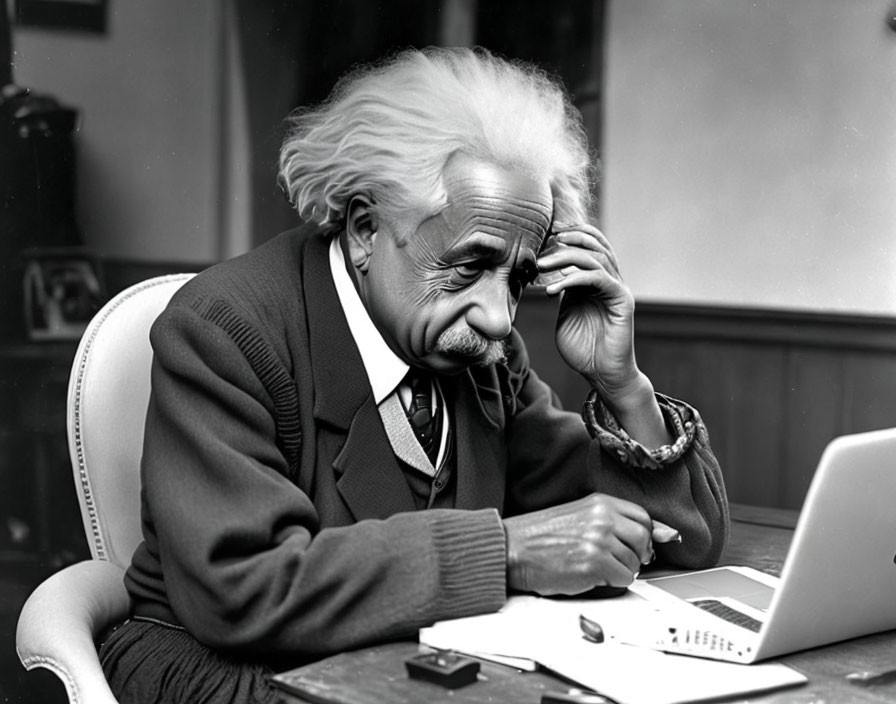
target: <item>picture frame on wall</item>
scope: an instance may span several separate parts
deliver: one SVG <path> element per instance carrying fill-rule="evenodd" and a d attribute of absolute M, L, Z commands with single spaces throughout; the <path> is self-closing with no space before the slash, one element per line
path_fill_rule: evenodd
<path fill-rule="evenodd" d="M 77 340 L 82 336 L 88 324 L 104 303 L 105 296 L 97 260 L 80 248 L 51 248 L 31 250 L 26 253 L 23 277 L 23 290 L 24 312 L 27 336 L 30 341 Z"/>
<path fill-rule="evenodd" d="M 107 0 L 15 0 L 15 19 L 18 24 L 25 26 L 42 27 L 100 33 L 105 33 L 107 26 Z"/>

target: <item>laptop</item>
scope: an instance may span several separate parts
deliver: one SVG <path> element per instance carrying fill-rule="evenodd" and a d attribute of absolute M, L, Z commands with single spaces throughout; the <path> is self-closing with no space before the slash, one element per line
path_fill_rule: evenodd
<path fill-rule="evenodd" d="M 842 640 L 896 628 L 896 428 L 835 437 L 823 453 L 804 502 L 780 579 L 748 567 L 730 566 L 635 581 L 630 590 L 652 602 L 663 623 L 638 636 L 638 644 L 666 651 L 742 663 L 749 663 Z"/>

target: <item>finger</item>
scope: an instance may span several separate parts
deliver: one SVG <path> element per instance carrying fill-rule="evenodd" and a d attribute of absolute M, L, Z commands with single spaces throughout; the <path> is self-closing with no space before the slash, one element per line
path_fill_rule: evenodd
<path fill-rule="evenodd" d="M 568 246 L 578 246 L 595 250 L 611 250 L 609 246 L 604 245 L 600 239 L 590 234 L 577 230 L 553 231 L 544 243 L 542 252 L 545 253 L 552 248 L 562 244 Z"/>
<path fill-rule="evenodd" d="M 625 297 L 625 288 L 622 282 L 604 269 L 597 269 L 585 271 L 574 269 L 570 269 L 563 273 L 561 279 L 548 283 L 545 287 L 545 292 L 549 295 L 555 295 L 567 289 L 580 288 L 587 288 L 601 294 L 604 299 L 621 299 Z"/>
<path fill-rule="evenodd" d="M 618 276 L 621 277 L 619 264 L 615 252 L 611 248 L 602 246 L 599 242 L 588 236 L 581 233 L 568 233 L 558 237 L 557 252 L 561 252 L 565 249 L 579 249 L 594 253 L 606 266 Z M 544 253 L 552 255 L 553 251 Z"/>
<path fill-rule="evenodd" d="M 615 259 L 615 252 L 608 238 L 599 229 L 589 226 L 571 226 L 567 227 L 554 228 L 551 232 L 550 242 L 544 242 L 545 247 L 557 242 L 570 244 L 577 243 L 581 246 L 594 247 L 598 247 L 611 253 Z"/>
<path fill-rule="evenodd" d="M 636 567 L 648 560 L 652 551 L 651 534 L 653 524 L 647 511 L 640 505 L 630 501 L 616 497 L 595 495 L 595 498 L 600 499 L 617 514 L 613 524 L 613 531 L 615 538 L 632 551 L 639 561 Z"/>
<path fill-rule="evenodd" d="M 614 283 L 613 288 L 617 288 L 624 283 L 618 273 L 606 259 L 600 260 L 600 255 L 579 250 L 569 250 L 569 251 L 538 261 L 539 276 L 545 288 L 563 283 L 568 277 L 581 272 L 603 271 Z M 590 286 L 588 282 L 574 284 Z M 566 288 L 569 286 L 563 286 L 559 288 Z"/>
<path fill-rule="evenodd" d="M 618 268 L 618 263 L 614 249 L 605 239 L 601 239 L 580 231 L 576 230 L 549 235 L 539 253 L 539 259 L 550 254 L 561 252 L 569 248 L 586 250 L 601 253 Z"/>
<path fill-rule="evenodd" d="M 630 519 L 621 519 L 616 528 L 616 539 L 628 549 L 636 563 L 633 567 L 633 571 L 639 568 L 641 564 L 646 564 L 650 559 L 653 549 L 651 539 L 651 532 L 649 527 Z"/>
<path fill-rule="evenodd" d="M 553 235 L 548 243 L 547 241 L 543 250 L 544 254 L 552 247 L 560 245 L 581 247 L 597 251 L 605 252 L 609 256 L 616 262 L 615 251 L 607 239 L 598 233 L 595 235 L 577 230 L 568 230 L 570 231 L 559 232 Z"/>
<path fill-rule="evenodd" d="M 601 242 L 609 248 L 609 241 L 600 229 L 588 223 L 583 223 L 571 225 L 567 224 L 555 224 L 551 227 L 551 232 L 556 234 L 574 232 L 580 232 L 585 233 Z"/>
<path fill-rule="evenodd" d="M 606 581 L 612 586 L 627 586 L 631 584 L 640 570 L 642 563 L 640 556 L 634 552 L 626 545 L 619 540 L 611 549 L 612 559 L 606 562 Z"/>
<path fill-rule="evenodd" d="M 652 523 L 651 537 L 654 542 L 663 543 L 675 542 L 680 543 L 682 539 L 679 531 L 657 520 L 653 520 Z"/>
<path fill-rule="evenodd" d="M 584 269 L 604 268 L 618 277 L 618 268 L 610 255 L 604 251 L 588 249 L 577 246 L 560 246 L 539 257 L 536 263 L 540 271 L 551 269 L 557 270 L 569 266 L 574 266 Z"/>
<path fill-rule="evenodd" d="M 631 560 L 624 560 L 610 551 L 598 564 L 593 565 L 587 580 L 590 586 L 602 586 L 625 587 L 630 585 L 634 579 L 634 575 L 640 570 L 640 565 L 633 565 Z"/>

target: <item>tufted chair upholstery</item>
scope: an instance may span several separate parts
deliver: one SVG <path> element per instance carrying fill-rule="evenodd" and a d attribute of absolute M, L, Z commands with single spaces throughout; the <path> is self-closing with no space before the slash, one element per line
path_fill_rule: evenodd
<path fill-rule="evenodd" d="M 94 640 L 102 631 L 127 617 L 130 601 L 121 579 L 141 538 L 140 515 L 140 463 L 145 415 L 149 396 L 152 353 L 148 336 L 150 326 L 178 288 L 193 274 L 178 274 L 149 279 L 118 294 L 97 313 L 83 335 L 75 357 L 69 383 L 67 406 L 68 442 L 81 513 L 92 558 L 64 568 L 41 583 L 25 602 L 17 624 L 16 650 L 25 668 L 46 667 L 62 679 L 71 703 L 112 704 L 116 702 L 104 678 Z"/>

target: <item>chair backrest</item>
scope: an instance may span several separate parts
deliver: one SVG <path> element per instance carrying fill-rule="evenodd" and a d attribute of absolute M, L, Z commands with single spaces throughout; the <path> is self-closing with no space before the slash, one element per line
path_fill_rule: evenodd
<path fill-rule="evenodd" d="M 152 353 L 149 341 L 150 327 L 177 289 L 194 275 L 177 274 L 149 279 L 124 290 L 109 301 L 90 322 L 82 338 L 75 357 L 69 383 L 67 405 L 67 424 L 69 448 L 83 522 L 92 556 L 127 567 L 134 551 L 142 539 L 140 519 L 140 467 L 145 419 L 149 396 Z"/>

